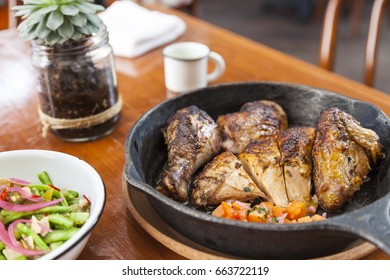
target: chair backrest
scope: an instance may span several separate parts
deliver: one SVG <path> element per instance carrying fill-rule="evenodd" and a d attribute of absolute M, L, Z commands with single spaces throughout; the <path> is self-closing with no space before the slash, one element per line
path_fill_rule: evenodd
<path fill-rule="evenodd" d="M 14 13 L 15 12 L 11 11 L 11 8 L 17 5 L 21 5 L 24 3 L 20 0 L 8 0 L 8 7 L 9 11 L 8 16 L 8 28 L 16 28 L 18 25 L 22 20 L 20 18 L 16 18 L 14 17 Z"/>
<path fill-rule="evenodd" d="M 329 0 L 326 8 L 322 31 L 319 55 L 319 66 L 328 70 L 333 70 L 335 55 L 335 50 L 337 38 L 338 24 L 342 5 L 344 1 L 342 0 Z M 364 83 L 369 86 L 373 86 L 377 61 L 378 46 L 379 42 L 384 9 L 388 1 L 389 0 L 374 0 L 370 18 L 370 22 L 369 27 L 366 45 L 366 49 L 364 65 Z"/>

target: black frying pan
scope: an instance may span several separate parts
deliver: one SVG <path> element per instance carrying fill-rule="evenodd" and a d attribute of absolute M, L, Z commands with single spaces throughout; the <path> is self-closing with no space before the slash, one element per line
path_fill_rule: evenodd
<path fill-rule="evenodd" d="M 390 255 L 390 177 L 388 173 L 390 161 L 390 133 L 389 118 L 381 111 L 373 105 L 324 90 L 298 85 L 282 83 L 240 83 L 214 86 L 202 89 L 159 104 L 144 114 L 134 126 L 127 138 L 125 151 L 126 159 L 125 177 L 129 186 L 146 193 L 151 204 L 163 219 L 176 230 L 194 241 L 213 249 L 243 257 L 275 259 L 298 259 L 318 257 L 338 252 L 358 238 L 370 241 Z M 179 203 L 155 191 L 154 186 L 167 157 L 167 151 L 161 130 L 166 125 L 167 121 L 178 109 L 191 105 L 195 105 L 208 112 L 215 120 L 219 115 L 238 111 L 245 102 L 266 99 L 278 102 L 285 110 L 288 116 L 289 126 L 313 126 L 318 118 L 321 110 L 331 106 L 340 108 L 355 117 L 363 126 L 374 130 L 379 136 L 384 147 L 386 158 L 380 161 L 378 167 L 369 174 L 370 178 L 355 195 L 353 200 L 339 213 L 331 213 L 326 221 L 304 224 L 265 224 L 249 223 L 217 218 Z"/>

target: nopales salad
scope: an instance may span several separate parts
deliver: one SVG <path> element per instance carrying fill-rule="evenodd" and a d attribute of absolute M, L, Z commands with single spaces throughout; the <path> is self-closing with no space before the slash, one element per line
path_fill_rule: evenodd
<path fill-rule="evenodd" d="M 60 246 L 74 235 L 89 218 L 91 203 L 89 199 L 85 196 L 80 196 L 78 192 L 72 190 L 60 189 L 54 186 L 49 176 L 46 172 L 38 173 L 40 183 L 36 184 L 16 178 L 0 178 L 0 260 L 17 260 L 36 259 Z"/>

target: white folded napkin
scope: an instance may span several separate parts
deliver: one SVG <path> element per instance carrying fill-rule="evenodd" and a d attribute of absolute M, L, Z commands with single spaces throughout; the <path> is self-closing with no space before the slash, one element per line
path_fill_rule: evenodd
<path fill-rule="evenodd" d="M 151 11 L 131 1 L 116 1 L 104 11 L 99 14 L 104 23 L 107 27 L 109 34 L 109 40 L 115 55 L 126 57 L 134 57 L 139 56 L 157 47 L 174 40 L 184 33 L 186 26 L 184 21 L 177 16 L 169 15 L 156 11 Z"/>

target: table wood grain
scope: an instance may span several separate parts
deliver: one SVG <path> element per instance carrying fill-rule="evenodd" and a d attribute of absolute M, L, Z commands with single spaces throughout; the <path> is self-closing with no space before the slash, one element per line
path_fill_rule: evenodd
<path fill-rule="evenodd" d="M 116 67 L 119 92 L 123 95 L 124 105 L 122 115 L 116 130 L 110 135 L 95 141 L 83 143 L 73 143 L 65 142 L 51 134 L 43 139 L 37 111 L 38 96 L 30 58 L 31 54 L 30 45 L 19 40 L 16 30 L 0 31 L 0 140 L 0 151 L 20 149 L 49 149 L 74 155 L 90 163 L 101 175 L 107 189 L 107 199 L 104 212 L 99 222 L 93 231 L 86 247 L 78 259 L 182 259 L 181 256 L 168 249 L 147 234 L 138 224 L 127 209 L 121 188 L 122 174 L 125 162 L 124 153 L 124 145 L 127 134 L 136 120 L 146 111 L 166 98 L 163 69 L 162 47 L 154 50 L 138 58 L 130 59 L 116 57 Z M 177 41 L 195 41 L 205 43 L 225 58 L 227 70 L 217 83 L 252 81 L 277 81 L 298 83 L 323 88 L 375 104 L 381 108 L 386 114 L 390 116 L 390 97 L 386 94 L 299 60 L 270 48 L 197 19 L 176 11 L 163 9 L 164 12 L 178 15 L 184 19 L 187 25 L 186 33 Z M 369 255 L 364 259 L 390 259 L 386 254 L 378 250 Z"/>

